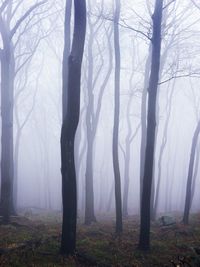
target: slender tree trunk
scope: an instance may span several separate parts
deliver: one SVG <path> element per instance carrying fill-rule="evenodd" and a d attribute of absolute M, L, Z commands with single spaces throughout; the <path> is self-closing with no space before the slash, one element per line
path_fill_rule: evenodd
<path fill-rule="evenodd" d="M 198 175 L 199 164 L 200 156 L 200 152 L 199 145 L 197 145 L 197 146 L 196 150 L 197 148 L 195 159 L 194 176 L 193 174 L 192 186 L 191 201 L 190 207 L 191 209 L 191 205 L 194 197 L 196 187 L 196 183 Z"/>
<path fill-rule="evenodd" d="M 72 0 L 66 0 L 65 17 L 65 23 L 64 36 L 65 42 L 63 56 L 63 66 L 65 66 L 65 70 L 63 67 L 63 72 L 62 74 L 64 78 L 65 76 L 65 83 L 67 86 L 68 82 L 68 58 L 70 54 L 71 42 L 71 16 L 72 4 Z M 64 118 L 66 114 L 67 110 L 67 90 L 62 90 L 62 117 Z"/>
<path fill-rule="evenodd" d="M 112 183 L 109 196 L 107 207 L 107 212 L 109 212 L 111 210 L 112 202 L 114 195 L 114 183 Z"/>
<path fill-rule="evenodd" d="M 119 166 L 118 149 L 118 144 L 119 126 L 120 104 L 120 54 L 119 33 L 119 27 L 118 22 L 119 24 L 120 10 L 120 0 L 115 0 L 116 8 L 115 6 L 114 25 L 114 38 L 115 60 L 115 91 L 114 118 L 113 139 L 113 165 L 114 169 L 115 187 L 115 194 L 116 216 L 116 233 L 121 233 L 122 231 L 122 210 L 121 189 L 121 185 L 120 170 Z"/>
<path fill-rule="evenodd" d="M 126 154 L 125 158 L 124 175 L 124 183 L 123 200 L 123 207 L 122 212 L 123 210 L 123 216 L 128 216 L 128 200 L 129 182 L 129 176 L 130 158 L 130 142 L 132 130 L 131 129 L 130 113 L 131 105 L 131 96 L 129 99 L 127 110 L 127 115 L 128 131 L 125 142 L 125 147 Z"/>
<path fill-rule="evenodd" d="M 98 30 L 101 24 L 98 25 L 98 19 L 93 24 L 89 17 L 88 24 L 90 31 L 88 46 L 88 76 L 87 80 L 88 96 L 88 102 L 86 116 L 87 135 L 88 147 L 87 151 L 86 172 L 86 189 L 85 194 L 86 192 L 85 207 L 85 224 L 91 224 L 92 222 L 96 222 L 95 214 L 94 209 L 94 200 L 93 177 L 93 172 L 94 150 L 94 146 L 96 133 L 98 125 L 101 108 L 102 99 L 107 84 L 112 71 L 112 47 L 110 39 L 112 32 L 111 30 L 109 34 L 107 31 L 109 58 L 109 66 L 105 78 L 102 83 L 100 87 L 96 109 L 95 110 L 94 91 L 94 83 L 95 85 L 94 78 L 94 70 L 93 66 L 94 62 L 93 55 L 93 45 L 95 36 L 98 32 Z M 88 3 L 90 8 L 91 2 L 90 4 L 90 0 Z M 97 79 L 99 72 L 96 77 Z M 95 29 L 95 24 L 97 26 Z"/>
<path fill-rule="evenodd" d="M 67 105 L 66 114 L 64 112 L 61 134 L 61 162 L 62 184 L 63 217 L 62 228 L 61 253 L 67 255 L 74 254 L 76 246 L 76 231 L 77 209 L 76 175 L 75 171 L 74 148 L 75 135 L 79 120 L 80 104 L 80 93 L 81 73 L 81 69 L 84 46 L 86 26 L 86 5 L 85 0 L 74 0 L 75 19 L 74 20 L 74 33 L 71 53 L 68 60 L 68 76 L 65 72 L 67 63 L 66 60 L 63 60 L 63 91 L 66 90 L 66 101 Z M 65 27 L 67 26 L 65 22 Z M 69 77 L 69 79 L 65 78 Z M 65 44 L 66 46 L 66 39 Z"/>
<path fill-rule="evenodd" d="M 128 216 L 128 200 L 129 184 L 129 174 L 130 158 L 130 144 L 126 139 L 126 158 L 125 162 L 124 183 L 123 200 L 123 215 L 124 217 Z"/>
<path fill-rule="evenodd" d="M 140 250 L 148 250 L 150 247 L 150 209 L 151 191 L 153 171 L 154 154 L 155 140 L 156 118 L 156 108 L 157 92 L 159 76 L 160 62 L 161 40 L 161 30 L 162 16 L 163 0 L 156 0 L 155 5 L 155 9 L 154 13 L 152 17 L 153 21 L 153 26 L 152 49 L 152 54 L 151 71 L 148 92 L 149 95 L 148 100 L 147 130 L 147 139 L 145 155 L 145 163 L 143 183 L 142 199 L 141 216 L 140 236 L 139 245 Z"/>
<path fill-rule="evenodd" d="M 189 214 L 191 205 L 192 191 L 192 185 L 193 173 L 195 157 L 195 153 L 198 140 L 198 138 L 200 130 L 200 121 L 199 121 L 196 127 L 192 141 L 191 151 L 190 154 L 190 160 L 189 165 L 187 182 L 186 191 L 185 205 L 183 218 L 183 222 L 184 224 L 188 224 L 189 222 Z"/>
<path fill-rule="evenodd" d="M 89 225 L 93 222 L 96 222 L 95 214 L 94 209 L 94 199 L 93 178 L 93 169 L 94 137 L 94 130 L 93 119 L 94 115 L 93 110 L 94 103 L 93 86 L 93 55 L 92 51 L 93 47 L 94 33 L 93 26 L 89 18 L 89 23 L 90 33 L 88 45 L 88 77 L 87 81 L 88 93 L 88 102 L 86 114 L 86 121 L 87 139 L 88 145 L 87 152 L 86 167 L 86 171 L 85 178 L 86 176 L 85 206 L 85 224 Z"/>
<path fill-rule="evenodd" d="M 173 83 L 173 85 L 170 94 L 168 98 L 167 109 L 167 116 L 164 127 L 164 131 L 161 145 L 159 154 L 158 165 L 158 180 L 155 195 L 155 201 L 153 209 L 153 218 L 155 221 L 156 217 L 158 208 L 159 197 L 161 181 L 162 167 L 162 161 L 165 149 L 167 142 L 168 133 L 169 123 L 171 113 L 172 99 L 174 91 L 175 84 L 175 80 Z M 167 188 L 166 189 L 167 191 Z"/>
<path fill-rule="evenodd" d="M 143 181 L 144 173 L 144 167 L 145 157 L 146 141 L 146 137 L 147 131 L 146 127 L 147 121 L 147 89 L 148 85 L 150 68 L 151 58 L 151 52 L 152 48 L 150 43 L 149 48 L 148 55 L 145 66 L 144 82 L 144 86 L 142 94 L 141 114 L 141 136 L 140 155 L 140 202 L 141 204 L 142 196 Z"/>
<path fill-rule="evenodd" d="M 90 224 L 93 222 L 96 222 L 96 220 L 94 212 L 94 200 L 93 181 L 93 142 L 94 140 L 92 139 L 94 138 L 89 135 L 88 142 L 87 154 L 86 167 L 86 193 L 85 198 L 86 196 L 85 209 L 85 224 L 89 225 Z"/>
<path fill-rule="evenodd" d="M 169 195 L 169 176 L 170 178 L 169 174 L 170 162 L 170 157 L 168 157 L 166 165 L 166 170 L 165 185 L 166 183 L 165 188 L 165 212 L 168 212 L 169 208 L 169 197 L 168 199 Z"/>
<path fill-rule="evenodd" d="M 21 131 L 19 128 L 17 132 L 16 139 L 14 153 L 14 180 L 13 195 L 15 206 L 18 207 L 18 175 L 19 159 L 19 152 L 21 136 Z"/>

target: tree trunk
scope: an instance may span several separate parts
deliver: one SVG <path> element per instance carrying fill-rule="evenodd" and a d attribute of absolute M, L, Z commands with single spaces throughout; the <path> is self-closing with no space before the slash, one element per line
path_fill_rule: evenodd
<path fill-rule="evenodd" d="M 120 103 L 120 55 L 119 34 L 119 25 L 118 27 L 120 12 L 120 0 L 116 0 L 115 3 L 116 3 L 114 19 L 114 38 L 115 60 L 115 95 L 114 114 L 114 118 L 113 139 L 113 145 L 112 149 L 113 153 L 113 165 L 114 169 L 115 187 L 115 195 L 116 215 L 116 233 L 121 233 L 122 231 L 122 211 L 121 190 L 121 182 L 119 165 L 118 150 L 118 145 L 119 125 Z"/>
<path fill-rule="evenodd" d="M 167 109 L 166 120 L 164 125 L 164 129 L 162 141 L 159 153 L 158 166 L 158 178 L 156 190 L 155 197 L 155 201 L 153 209 L 153 218 L 155 221 L 156 217 L 158 208 L 159 199 L 160 187 L 161 183 L 162 165 L 162 161 L 165 149 L 167 142 L 168 133 L 169 123 L 171 112 L 172 100 L 174 92 L 175 84 L 175 80 L 174 80 L 171 91 L 169 94 L 167 105 Z M 166 189 L 167 191 L 167 188 Z"/>
<path fill-rule="evenodd" d="M 191 201 L 190 208 L 194 197 L 196 186 L 198 174 L 199 164 L 200 156 L 200 152 L 199 145 L 197 145 L 197 146 L 196 150 L 197 149 L 195 158 L 195 162 L 194 173 L 192 181 L 191 197 Z"/>
<path fill-rule="evenodd" d="M 86 170 L 86 190 L 85 195 L 86 199 L 85 206 L 85 224 L 89 225 L 90 224 L 93 222 L 96 222 L 96 220 L 94 212 L 94 200 L 93 181 L 93 148 L 94 140 L 92 136 L 88 133 L 88 146 L 87 151 Z"/>
<path fill-rule="evenodd" d="M 108 213 L 111 209 L 112 205 L 112 201 L 114 197 L 114 181 L 111 186 L 109 196 L 107 205 L 107 209 L 106 209 Z"/>
<path fill-rule="evenodd" d="M 161 30 L 162 16 L 163 0 L 156 0 L 155 5 L 155 10 L 152 18 L 153 20 L 153 26 L 152 49 L 152 54 L 151 71 L 148 92 L 148 104 L 147 127 L 147 139 L 145 155 L 145 163 L 143 183 L 142 199 L 141 214 L 141 220 L 140 233 L 139 248 L 142 250 L 148 250 L 150 247 L 150 209 L 151 191 L 153 171 L 154 154 L 155 140 L 156 118 L 156 108 L 157 92 L 159 76 L 160 62 L 161 40 Z"/>
<path fill-rule="evenodd" d="M 62 71 L 64 72 L 62 74 L 64 78 L 65 76 L 65 81 L 64 81 L 67 86 L 68 82 L 68 58 L 70 53 L 71 43 L 71 16 L 72 4 L 72 0 L 66 0 L 65 17 L 65 23 L 64 36 L 65 42 L 63 56 L 63 66 L 65 66 Z M 64 118 L 66 114 L 67 110 L 67 90 L 62 90 L 62 117 Z"/>
<path fill-rule="evenodd" d="M 13 105 L 14 83 L 14 65 L 12 45 L 10 41 L 4 39 L 4 48 L 1 52 L 1 108 L 2 124 L 1 147 L 1 211 L 3 218 L 4 223 L 9 223 L 11 213 L 15 213 L 14 209 L 13 196 L 14 167 L 13 152 Z M 5 37 L 7 34 L 5 31 Z"/>
<path fill-rule="evenodd" d="M 76 175 L 75 171 L 74 148 L 75 133 L 78 125 L 80 108 L 80 93 L 81 73 L 81 69 L 84 46 L 86 26 L 86 5 L 85 0 L 74 0 L 75 17 L 74 22 L 74 32 L 72 48 L 68 61 L 68 77 L 65 72 L 66 68 L 66 60 L 63 60 L 63 91 L 66 90 L 66 101 L 67 105 L 66 114 L 64 114 L 61 133 L 61 162 L 62 184 L 63 217 L 61 247 L 61 253 L 67 255 L 74 254 L 76 246 L 76 231 L 77 209 Z M 66 82 L 66 77 L 70 78 Z M 67 26 L 65 20 L 65 27 Z M 66 46 L 66 39 L 65 44 Z"/>
<path fill-rule="evenodd" d="M 192 191 L 192 185 L 193 173 L 195 157 L 195 153 L 198 140 L 198 138 L 200 130 L 200 121 L 199 121 L 196 127 L 192 141 L 191 151 L 190 154 L 190 158 L 188 174 L 186 190 L 185 206 L 184 210 L 183 221 L 184 224 L 188 224 L 189 222 L 189 214 L 191 205 Z"/>
<path fill-rule="evenodd" d="M 86 114 L 86 121 L 87 141 L 88 145 L 87 152 L 86 167 L 86 171 L 85 178 L 86 176 L 86 181 L 85 188 L 86 186 L 85 197 L 85 224 L 89 225 L 93 222 L 97 222 L 96 221 L 94 210 L 94 199 L 93 178 L 93 158 L 94 136 L 94 131 L 93 127 L 94 127 L 93 123 L 94 111 L 93 112 L 94 105 L 93 84 L 93 56 L 92 49 L 93 49 L 94 31 L 93 26 L 89 18 L 89 25 L 90 33 L 88 45 L 88 76 L 87 80 L 88 94 L 88 102 Z"/>
<path fill-rule="evenodd" d="M 14 153 L 14 179 L 13 192 L 14 204 L 15 202 L 15 207 L 18 207 L 18 174 L 19 158 L 19 152 L 21 136 L 21 129 L 18 129 L 16 137 L 16 139 Z"/>
<path fill-rule="evenodd" d="M 130 96 L 127 109 L 127 115 L 128 131 L 125 142 L 125 149 L 126 153 L 124 171 L 124 183 L 123 200 L 123 207 L 122 212 L 123 210 L 123 215 L 124 217 L 128 216 L 128 200 L 129 182 L 129 175 L 130 157 L 130 141 L 132 132 L 131 125 L 130 117 L 131 101 L 132 100 Z"/>
<path fill-rule="evenodd" d="M 88 93 L 88 102 L 86 115 L 87 137 L 88 147 L 87 151 L 86 172 L 86 189 L 85 194 L 86 192 L 85 207 L 85 224 L 91 224 L 92 222 L 96 222 L 95 214 L 94 209 L 94 200 L 93 177 L 93 170 L 94 148 L 95 138 L 99 120 L 103 95 L 110 76 L 112 71 L 112 46 L 110 41 L 111 37 L 112 31 L 106 33 L 108 40 L 109 60 L 109 66 L 105 78 L 102 83 L 100 87 L 97 104 L 96 111 L 95 108 L 94 93 L 95 81 L 99 74 L 99 72 L 94 80 L 93 69 L 93 52 L 92 54 L 94 40 L 95 36 L 98 32 L 100 26 L 97 19 L 93 24 L 89 17 L 88 24 L 90 31 L 88 46 L 88 77 L 87 81 Z M 89 10 L 91 4 L 89 0 Z M 99 25 L 96 27 L 95 29 L 95 25 Z"/>
<path fill-rule="evenodd" d="M 146 137 L 147 131 L 146 133 L 147 109 L 147 89 L 148 85 L 150 68 L 151 58 L 151 52 L 152 48 L 150 44 L 149 47 L 148 55 L 145 66 L 144 82 L 144 86 L 142 94 L 141 114 L 141 136 L 140 155 L 140 202 L 141 204 L 142 196 L 143 181 L 144 173 L 144 167 L 145 157 L 146 141 Z"/>

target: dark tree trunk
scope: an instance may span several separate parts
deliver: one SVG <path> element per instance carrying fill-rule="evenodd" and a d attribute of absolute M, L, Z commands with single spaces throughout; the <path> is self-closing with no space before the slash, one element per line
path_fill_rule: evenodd
<path fill-rule="evenodd" d="M 14 171 L 13 148 L 13 105 L 14 83 L 14 57 L 12 43 L 9 38 L 5 26 L 1 25 L 2 29 L 1 29 L 4 46 L 3 50 L 1 52 L 1 110 L 2 124 L 1 147 L 1 207 L 1 211 L 3 218 L 4 223 L 9 223 L 11 214 L 15 214 L 13 199 L 13 191 Z"/>
<path fill-rule="evenodd" d="M 146 137 L 147 131 L 146 133 L 147 115 L 147 93 L 147 89 L 148 85 L 150 68 L 151 58 L 151 45 L 149 45 L 148 57 L 145 65 L 144 84 L 144 86 L 142 94 L 141 114 L 141 136 L 140 155 L 140 202 L 141 204 L 142 194 L 143 183 L 144 171 L 145 154 L 146 144 Z"/>
<path fill-rule="evenodd" d="M 1 147 L 2 145 L 1 152 L 1 204 L 3 219 L 4 223 L 9 223 L 11 212 L 12 201 L 13 171 L 13 119 L 12 121 L 13 115 L 13 107 L 12 94 L 11 90 L 12 90 L 10 82 L 10 51 L 9 46 L 3 50 L 1 57 L 1 106 L 2 126 Z"/>
<path fill-rule="evenodd" d="M 78 125 L 80 108 L 80 93 L 81 73 L 81 69 L 84 46 L 86 26 L 86 7 L 85 0 L 74 0 L 75 17 L 74 22 L 74 31 L 72 49 L 68 61 L 68 76 L 65 72 L 66 60 L 63 60 L 63 90 L 67 91 L 66 98 L 67 108 L 63 118 L 61 134 L 61 162 L 62 184 L 63 215 L 61 248 L 61 253 L 67 255 L 73 254 L 75 252 L 76 244 L 76 230 L 77 208 L 76 178 L 74 156 L 74 143 L 76 130 Z M 68 81 L 66 81 L 66 77 L 69 77 Z"/>
<path fill-rule="evenodd" d="M 199 121 L 196 127 L 192 141 L 191 151 L 190 154 L 190 158 L 188 174 L 186 190 L 185 206 L 184 210 L 183 221 L 184 224 L 188 224 L 189 222 L 189 214 L 191 205 L 192 193 L 192 185 L 193 173 L 195 157 L 195 153 L 198 140 L 198 138 L 200 130 L 200 121 Z"/>
<path fill-rule="evenodd" d="M 152 54 L 151 71 L 148 92 L 149 97 L 148 98 L 147 128 L 147 138 L 145 156 L 145 163 L 143 183 L 141 214 L 140 238 L 139 243 L 139 248 L 142 250 L 148 250 L 150 247 L 150 209 L 151 191 L 153 171 L 154 154 L 155 140 L 156 118 L 156 108 L 157 92 L 159 76 L 160 62 L 161 40 L 161 30 L 162 16 L 163 0 L 156 0 L 154 13 L 152 18 L 153 20 L 153 25 L 152 48 Z"/>
<path fill-rule="evenodd" d="M 118 22 L 119 24 L 120 8 L 120 0 L 116 0 L 115 3 L 116 3 L 114 19 L 114 37 L 115 59 L 115 91 L 114 118 L 113 139 L 113 165 L 114 169 L 115 189 L 115 194 L 116 216 L 116 233 L 121 233 L 122 231 L 122 210 L 121 189 L 121 182 L 119 165 L 118 150 L 118 145 L 119 125 L 120 103 L 120 55 L 119 34 L 119 27 Z"/>

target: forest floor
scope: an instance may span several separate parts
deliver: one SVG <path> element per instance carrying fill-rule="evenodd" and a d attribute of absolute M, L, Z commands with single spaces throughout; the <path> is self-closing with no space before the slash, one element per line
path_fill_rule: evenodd
<path fill-rule="evenodd" d="M 32 211 L 28 211 L 17 217 L 12 217 L 12 223 L 8 226 L 0 224 L 0 267 L 46 266 L 51 267 L 64 266 L 71 267 L 76 266 L 129 267 L 149 267 L 192 266 L 196 267 L 200 266 L 200 214 L 195 214 L 191 215 L 190 226 L 184 226 L 181 222 L 181 217 L 176 214 L 176 219 L 177 223 L 170 226 L 160 226 L 158 222 L 152 223 L 151 232 L 151 251 L 147 253 L 140 252 L 137 248 L 139 229 L 139 218 L 136 216 L 131 216 L 124 220 L 124 233 L 118 238 L 114 233 L 114 226 L 115 224 L 114 217 L 108 217 L 104 216 L 96 223 L 86 227 L 81 221 L 78 223 L 77 236 L 77 256 L 67 259 L 59 255 L 59 251 L 61 234 L 61 214 L 45 212 L 41 213 L 32 213 Z M 179 260 L 184 260 L 190 264 L 178 265 Z"/>

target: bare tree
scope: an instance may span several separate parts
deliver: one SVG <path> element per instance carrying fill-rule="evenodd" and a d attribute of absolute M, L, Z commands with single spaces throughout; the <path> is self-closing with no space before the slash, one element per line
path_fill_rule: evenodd
<path fill-rule="evenodd" d="M 108 68 L 106 72 L 105 76 L 100 84 L 97 103 L 95 108 L 94 90 L 96 84 L 104 65 L 103 54 L 100 48 L 98 54 L 100 55 L 101 63 L 96 75 L 94 75 L 94 69 L 93 48 L 94 42 L 97 34 L 101 26 L 103 21 L 100 20 L 100 24 L 98 16 L 92 24 L 91 17 L 89 17 L 88 21 L 90 32 L 88 44 L 88 75 L 87 79 L 88 97 L 88 101 L 86 113 L 86 125 L 87 141 L 88 145 L 87 149 L 86 170 L 86 183 L 85 214 L 85 223 L 89 224 L 96 221 L 94 209 L 94 202 L 93 179 L 93 169 L 94 143 L 99 121 L 102 103 L 104 92 L 105 90 L 112 72 L 113 58 L 111 39 L 112 33 L 112 28 L 108 30 L 105 26 L 106 37 L 108 44 L 108 49 L 109 55 L 108 62 Z"/>
<path fill-rule="evenodd" d="M 150 247 L 150 207 L 151 191 L 153 172 L 154 152 L 155 140 L 156 118 L 156 108 L 157 92 L 159 76 L 160 64 L 161 38 L 161 26 L 162 20 L 163 0 L 155 0 L 155 6 L 154 13 L 152 17 L 153 23 L 152 49 L 151 73 L 150 75 L 148 93 L 148 101 L 147 124 L 147 138 L 145 156 L 145 162 L 143 184 L 142 198 L 141 215 L 141 220 L 140 233 L 139 248 L 142 250 L 148 250 Z"/>
<path fill-rule="evenodd" d="M 119 29 L 120 7 L 120 0 L 115 0 L 115 4 L 114 25 L 114 38 L 115 60 L 115 84 L 114 82 L 115 90 L 114 111 L 114 117 L 113 138 L 113 145 L 112 149 L 113 153 L 113 166 L 114 170 L 115 188 L 115 195 L 116 215 L 116 232 L 121 234 L 122 230 L 122 208 L 121 189 L 121 185 L 120 170 L 119 166 L 118 145 L 119 125 L 120 103 L 120 54 L 119 33 Z"/>
<path fill-rule="evenodd" d="M 1 155 L 1 210 L 3 215 L 3 219 L 4 223 L 8 223 L 10 219 L 10 214 L 15 212 L 13 198 L 14 165 L 13 152 L 13 129 L 14 85 L 14 81 L 17 70 L 18 71 L 24 66 L 25 62 L 16 69 L 15 62 L 15 48 L 19 41 L 22 34 L 20 34 L 14 44 L 13 40 L 17 32 L 23 23 L 28 19 L 27 26 L 31 20 L 30 15 L 40 6 L 46 2 L 44 1 L 38 2 L 30 7 L 19 19 L 14 22 L 14 25 L 11 26 L 16 10 L 20 7 L 21 2 L 13 9 L 13 1 L 5 0 L 2 5 L 0 9 L 0 31 L 3 43 L 3 47 L 0 51 L 1 71 L 1 112 L 2 118 Z"/>
<path fill-rule="evenodd" d="M 75 12 L 74 19 L 74 32 L 71 51 L 68 61 L 68 73 L 65 73 L 66 68 L 66 58 L 63 62 L 63 91 L 66 91 L 66 113 L 63 118 L 61 134 L 61 162 L 62 184 L 63 217 L 62 228 L 61 253 L 68 255 L 75 253 L 76 243 L 76 230 L 77 208 L 76 176 L 75 170 L 74 149 L 75 134 L 78 125 L 80 109 L 80 93 L 81 73 L 81 69 L 83 54 L 85 40 L 86 22 L 86 5 L 85 0 L 74 0 L 74 8 Z M 65 47 L 68 41 L 69 40 L 64 40 Z M 65 77 L 69 77 L 67 81 Z M 65 27 L 67 26 L 65 20 Z"/>

